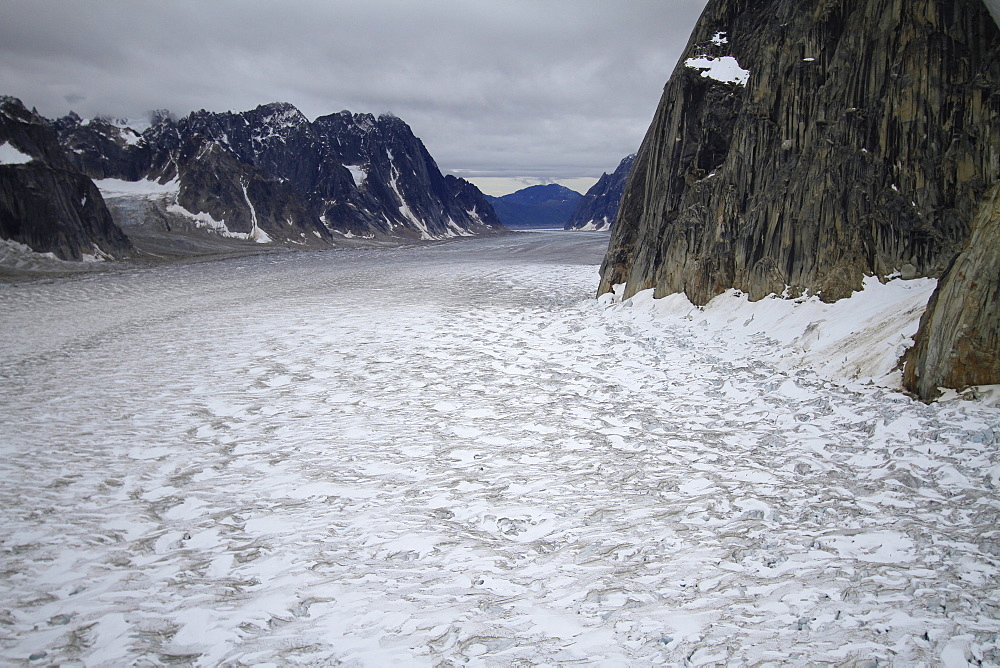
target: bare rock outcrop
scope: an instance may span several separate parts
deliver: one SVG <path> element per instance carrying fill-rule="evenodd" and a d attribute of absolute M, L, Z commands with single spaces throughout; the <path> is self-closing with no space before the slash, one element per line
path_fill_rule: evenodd
<path fill-rule="evenodd" d="M 1000 384 L 1000 182 L 990 190 L 973 222 L 972 234 L 966 247 L 955 259 L 942 278 L 925 312 L 913 346 L 907 354 L 904 369 L 904 386 L 925 400 L 935 399 L 939 394 L 939 387 L 962 389 L 974 385 Z"/>
<path fill-rule="evenodd" d="M 20 101 L 12 97 L 1 97 L 0 102 L 0 145 L 4 158 L 0 162 L 0 238 L 22 244 L 39 253 L 50 253 L 62 260 L 80 260 L 86 256 L 104 259 L 123 259 L 131 256 L 134 250 L 130 240 L 114 222 L 99 190 L 90 179 L 73 167 L 45 119 L 26 109 Z"/>
<path fill-rule="evenodd" d="M 682 291 L 697 305 L 734 286 L 757 300 L 771 293 L 818 293 L 831 302 L 860 288 L 863 275 L 940 276 L 969 238 L 971 224 L 985 194 L 1000 175 L 1000 31 L 981 0 L 710 0 L 666 88 L 628 180 L 602 271 L 601 294 L 624 282 L 626 296 L 653 287 L 657 297 Z"/>

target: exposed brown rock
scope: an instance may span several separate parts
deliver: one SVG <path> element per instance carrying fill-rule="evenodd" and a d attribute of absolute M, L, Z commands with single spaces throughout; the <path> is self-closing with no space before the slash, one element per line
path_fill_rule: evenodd
<path fill-rule="evenodd" d="M 697 305 L 734 286 L 756 299 L 789 288 L 794 295 L 806 289 L 832 302 L 861 287 L 862 276 L 906 272 L 908 276 L 939 276 L 968 239 L 970 224 L 988 186 L 1000 177 L 1000 32 L 981 0 L 710 0 L 667 86 L 632 170 L 605 260 L 599 293 L 626 282 L 625 296 L 653 287 L 657 297 L 682 291 Z M 694 57 L 733 58 L 750 74 L 746 83 L 718 81 L 684 62 Z"/>
<path fill-rule="evenodd" d="M 962 389 L 972 385 L 1000 384 L 1000 182 L 991 189 L 974 221 L 970 240 L 945 273 L 924 314 L 913 347 L 908 353 L 904 370 L 904 385 L 926 401 L 939 396 L 939 387 Z"/>

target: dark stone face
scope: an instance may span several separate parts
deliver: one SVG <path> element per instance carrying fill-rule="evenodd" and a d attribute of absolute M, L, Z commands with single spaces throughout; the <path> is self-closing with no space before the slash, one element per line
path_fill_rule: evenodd
<path fill-rule="evenodd" d="M 794 294 L 807 290 L 834 301 L 860 288 L 862 276 L 906 271 L 910 276 L 939 276 L 969 238 L 971 220 L 989 186 L 998 179 L 995 147 L 1000 145 L 1000 34 L 981 0 L 858 0 L 846 3 L 817 0 L 710 0 L 666 89 L 621 199 L 620 210 L 602 271 L 601 293 L 626 282 L 626 295 L 652 287 L 658 296 L 682 291 L 698 305 L 734 286 L 756 299 L 788 289 Z"/>
<path fill-rule="evenodd" d="M 114 223 L 101 195 L 91 179 L 74 169 L 58 142 L 55 134 L 44 119 L 29 111 L 18 100 L 3 97 L 0 101 L 0 143 L 7 143 L 33 160 L 24 164 L 0 165 L 0 237 L 21 243 L 38 252 L 50 252 L 63 260 L 80 260 L 82 256 L 99 254 L 118 259 L 130 256 L 133 251 L 132 244 L 122 230 Z"/>
<path fill-rule="evenodd" d="M 969 241 L 944 274 L 922 318 L 913 346 L 905 357 L 904 386 L 924 400 L 936 399 L 941 387 L 963 389 L 970 386 L 1000 384 L 1000 250 L 1000 183 L 996 183 L 987 195 L 973 222 Z"/>

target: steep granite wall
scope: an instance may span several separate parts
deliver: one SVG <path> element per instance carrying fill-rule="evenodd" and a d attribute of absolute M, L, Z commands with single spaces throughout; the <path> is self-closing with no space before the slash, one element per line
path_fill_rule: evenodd
<path fill-rule="evenodd" d="M 0 239 L 8 239 L 25 245 L 37 252 L 51 253 L 63 260 L 79 260 L 86 256 L 120 259 L 132 256 L 134 249 L 127 236 L 114 222 L 99 191 L 90 178 L 74 169 L 44 118 L 26 109 L 20 101 L 11 97 L 1 97 L 0 102 L 0 148 L 20 157 L 16 161 L 0 165 Z"/>
<path fill-rule="evenodd" d="M 956 258 L 943 277 L 925 312 L 913 348 L 907 353 L 904 369 L 904 385 L 923 399 L 937 398 L 939 387 L 962 388 L 974 385 L 1000 384 L 1000 183 L 991 189 L 974 221 L 971 237 L 966 247 Z"/>
<path fill-rule="evenodd" d="M 733 286 L 758 299 L 772 293 L 811 291 L 832 302 L 860 288 L 863 275 L 939 276 L 969 238 L 971 221 L 984 195 L 1000 173 L 1000 33 L 982 0 L 710 0 L 668 84 L 633 167 L 602 270 L 601 293 L 626 282 L 626 296 L 652 286 L 657 297 L 682 291 L 697 305 Z"/>

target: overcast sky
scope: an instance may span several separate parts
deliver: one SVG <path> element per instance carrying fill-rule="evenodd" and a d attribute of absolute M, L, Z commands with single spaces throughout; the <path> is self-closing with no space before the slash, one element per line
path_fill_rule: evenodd
<path fill-rule="evenodd" d="M 273 100 L 291 102 L 310 118 L 343 110 L 397 114 L 421 137 L 443 172 L 467 177 L 491 194 L 503 194 L 534 183 L 559 182 L 582 191 L 638 147 L 666 82 L 707 0 L 369 0 L 351 1 L 291 0 L 131 0 L 0 0 L 0 94 L 13 95 L 51 119 L 73 110 L 83 116 L 141 117 L 151 109 L 165 108 L 181 116 L 198 109 L 242 111 Z"/>

